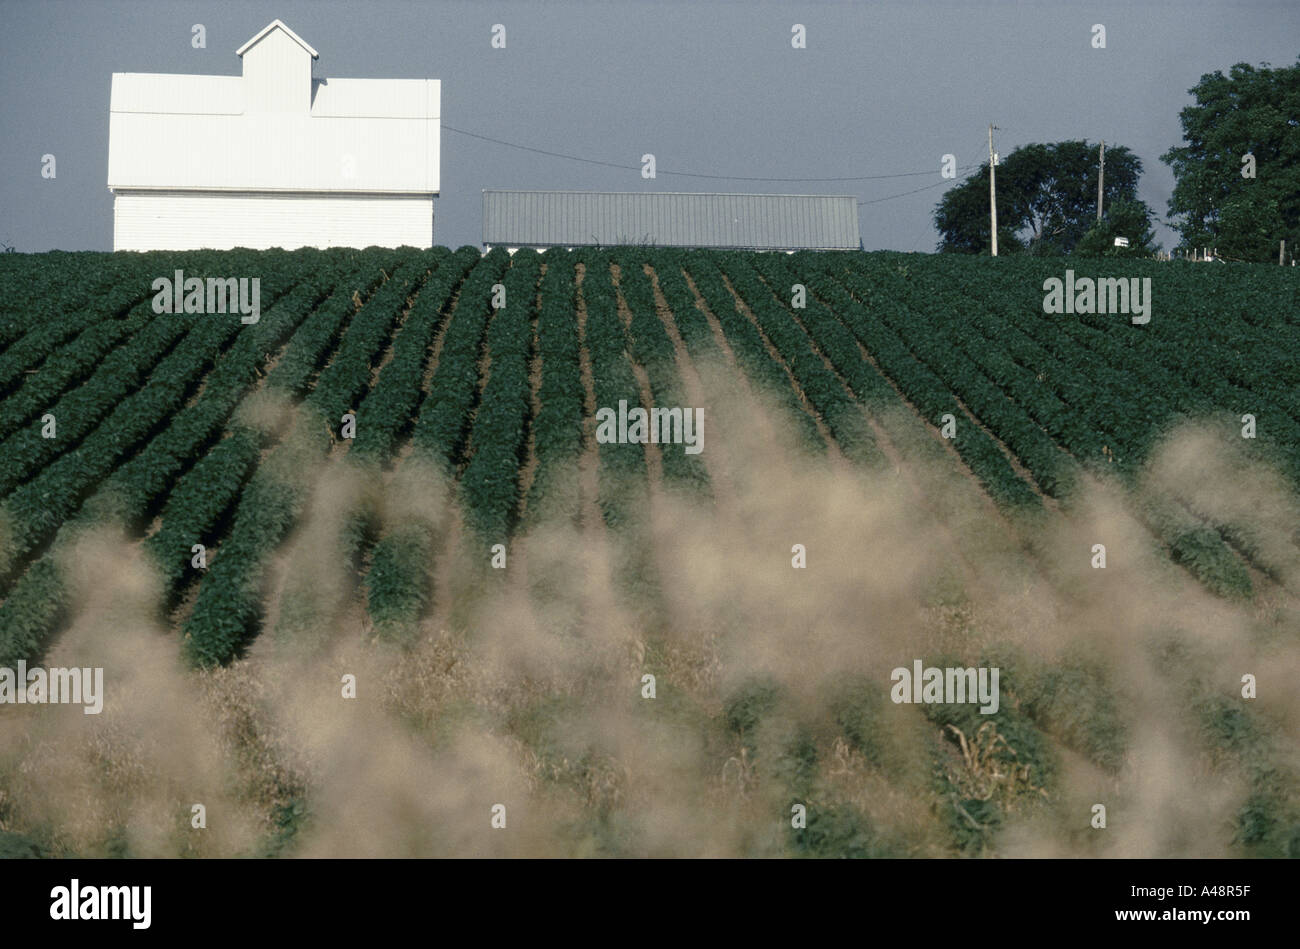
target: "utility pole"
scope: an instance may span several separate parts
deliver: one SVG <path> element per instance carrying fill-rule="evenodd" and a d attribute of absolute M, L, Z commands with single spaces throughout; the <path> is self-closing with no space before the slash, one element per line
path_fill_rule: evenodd
<path fill-rule="evenodd" d="M 990 195 L 991 235 L 991 256 L 997 257 L 998 252 L 997 231 L 996 193 L 995 186 L 995 173 L 996 157 L 993 148 L 993 132 L 997 127 L 990 123 L 989 128 Z"/>
<path fill-rule="evenodd" d="M 1097 205 L 1097 221 L 1100 222 L 1102 218 L 1103 210 L 1104 176 L 1105 161 L 1104 156 L 1104 140 L 1100 142 L 1099 159 L 1099 179 Z"/>

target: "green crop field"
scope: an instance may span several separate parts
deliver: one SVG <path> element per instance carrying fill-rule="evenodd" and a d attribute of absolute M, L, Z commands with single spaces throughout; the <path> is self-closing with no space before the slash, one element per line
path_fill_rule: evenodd
<path fill-rule="evenodd" d="M 1300 856 L 1294 677 L 1300 666 L 1300 277 L 1281 266 L 871 253 L 770 254 L 634 248 L 480 254 L 476 249 L 0 254 L 0 665 L 103 666 L 113 724 L 51 705 L 4 709 L 0 727 L 27 736 L 0 744 L 0 840 L 60 855 L 347 854 Z M 992 715 L 967 702 L 891 702 L 891 671 L 913 665 L 998 668 L 1002 701 Z M 189 277 L 258 277 L 261 315 L 155 312 L 153 281 L 179 270 Z M 1048 283 L 1082 277 L 1148 281 L 1149 321 L 1114 312 L 1044 312 Z M 602 438 L 603 417 L 620 406 L 695 409 L 699 444 Z M 190 817 L 196 800 L 224 830 L 196 839 Z M 492 836 L 489 813 L 498 803 L 521 834 Z"/>

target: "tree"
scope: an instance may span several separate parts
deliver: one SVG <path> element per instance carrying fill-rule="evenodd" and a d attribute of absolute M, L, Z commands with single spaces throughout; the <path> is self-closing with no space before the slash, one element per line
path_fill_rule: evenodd
<path fill-rule="evenodd" d="M 1247 260 L 1276 260 L 1279 240 L 1286 239 L 1291 247 L 1300 239 L 1300 59 L 1294 67 L 1271 69 L 1266 62 L 1257 69 L 1243 62 L 1233 66 L 1226 77 L 1221 71 L 1203 75 L 1190 92 L 1197 102 L 1179 112 L 1185 144 L 1171 148 L 1160 159 L 1172 168 L 1176 181 L 1168 209 L 1185 247 L 1215 246 L 1223 256 Z M 1253 160 L 1254 177 L 1244 176 Z"/>
<path fill-rule="evenodd" d="M 1081 256 L 1148 257 L 1157 249 L 1154 243 L 1154 232 L 1150 225 L 1152 212 L 1145 204 L 1127 199 L 1119 199 L 1105 209 L 1102 221 L 1094 223 L 1074 249 L 1074 253 Z M 1127 247 L 1116 247 L 1113 240 L 1117 237 L 1126 237 L 1129 243 Z"/>
<path fill-rule="evenodd" d="M 935 225 L 941 231 L 940 251 L 974 254 L 990 254 L 990 225 L 988 183 L 988 166 L 985 162 L 981 173 L 977 173 L 962 184 L 948 191 L 936 209 L 934 217 Z M 1010 220 L 1003 213 L 1008 204 L 999 195 L 999 224 L 998 235 L 1000 252 L 1009 253 L 1023 250 L 1023 245 L 1015 236 L 1015 229 L 1009 226 Z"/>
<path fill-rule="evenodd" d="M 1015 150 L 997 165 L 997 192 L 1000 251 L 1036 254 L 1070 254 L 1095 222 L 1098 178 L 1098 146 L 1084 141 L 1067 141 L 1050 144 L 1030 144 Z M 935 209 L 934 221 L 942 236 L 937 249 L 943 252 L 988 253 L 989 246 L 988 163 L 983 164 L 978 172 L 947 192 Z M 1143 168 L 1140 159 L 1124 146 L 1107 146 L 1104 205 L 1122 201 L 1136 203 L 1149 219 L 1150 211 L 1137 197 L 1137 184 Z"/>

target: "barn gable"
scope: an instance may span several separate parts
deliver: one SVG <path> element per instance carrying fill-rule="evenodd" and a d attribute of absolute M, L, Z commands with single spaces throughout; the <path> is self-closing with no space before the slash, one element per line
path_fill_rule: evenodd
<path fill-rule="evenodd" d="M 304 114 L 310 112 L 312 85 L 312 62 L 319 57 L 315 50 L 277 19 L 242 46 L 237 52 L 242 61 L 245 112 L 286 112 Z"/>

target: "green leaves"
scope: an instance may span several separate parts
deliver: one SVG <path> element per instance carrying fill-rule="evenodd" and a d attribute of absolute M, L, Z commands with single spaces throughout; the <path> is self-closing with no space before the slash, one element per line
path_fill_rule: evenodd
<path fill-rule="evenodd" d="M 388 459 L 400 432 L 410 426 L 421 394 L 421 386 L 435 333 L 444 321 L 444 313 L 469 270 L 479 259 L 478 252 L 463 248 L 451 256 L 443 252 L 441 261 L 416 298 L 403 329 L 394 342 L 392 360 L 382 369 L 374 390 L 368 397 L 365 417 L 358 430 L 352 453 L 366 459 Z"/>
<path fill-rule="evenodd" d="M 715 263 L 721 256 L 710 252 L 698 252 L 689 258 L 691 276 L 706 305 L 716 318 L 741 367 L 751 382 L 768 393 L 788 410 L 787 414 L 801 436 L 800 445 L 815 454 L 825 453 L 825 445 L 813 419 L 803 408 L 783 369 L 769 354 L 758 330 L 740 311 L 735 298 L 727 288 Z"/>
<path fill-rule="evenodd" d="M 1105 207 L 1103 219 L 1092 225 L 1076 247 L 1074 252 L 1079 256 L 1108 257 L 1131 257 L 1138 258 L 1151 256 L 1155 249 L 1154 232 L 1149 224 L 1155 215 L 1144 203 L 1122 198 Z M 1128 240 L 1128 247 L 1115 247 L 1115 240 L 1118 236 Z"/>
<path fill-rule="evenodd" d="M 868 419 L 889 417 L 904 397 L 932 427 L 949 413 L 959 422 L 953 446 L 993 499 L 1009 510 L 1039 504 L 1035 490 L 1068 502 L 1082 470 L 1116 478 L 1135 497 L 1135 509 L 1171 559 L 1223 596 L 1248 595 L 1251 579 L 1231 547 L 1262 561 L 1243 524 L 1217 523 L 1185 498 L 1148 490 L 1139 477 L 1156 444 L 1183 418 L 1211 418 L 1226 431 L 1246 412 L 1257 418 L 1259 436 L 1239 447 L 1300 483 L 1300 328 L 1290 268 L 1211 268 L 1107 258 L 1102 276 L 1153 280 L 1153 323 L 1137 328 L 1120 314 L 1042 314 L 1043 281 L 1063 267 L 1025 256 L 990 267 L 960 255 L 748 254 L 637 248 L 520 254 L 377 249 L 117 255 L 48 255 L 49 272 L 0 258 L 0 278 L 40 300 L 0 300 L 0 488 L 5 495 L 0 654 L 34 656 L 57 630 L 66 598 L 58 558 L 83 527 L 112 517 L 138 533 L 161 512 L 161 528 L 148 542 L 173 597 L 191 580 L 190 547 L 199 542 L 217 549 L 187 629 L 192 659 L 229 662 L 258 630 L 262 564 L 296 526 L 344 410 L 358 413 L 358 438 L 349 448 L 371 473 L 383 472 L 409 432 L 413 449 L 452 478 L 476 542 L 508 543 L 522 508 L 532 524 L 551 514 L 577 521 L 586 393 L 582 354 L 589 359 L 596 408 L 643 404 L 687 407 L 673 330 L 700 370 L 730 351 L 752 385 L 770 392 L 813 455 L 826 449 L 813 414 L 850 459 L 869 466 L 883 463 Z M 657 596 L 649 547 L 649 471 L 642 445 L 600 445 L 598 507 L 615 537 L 615 576 L 647 604 Z M 389 531 L 375 547 L 370 592 L 377 615 L 417 618 L 428 606 L 429 558 L 439 551 L 440 522 L 387 523 L 370 509 L 348 513 L 354 528 L 372 516 Z M 179 268 L 189 273 L 255 273 L 262 279 L 264 311 L 258 324 L 150 312 L 149 277 Z M 252 427 L 236 409 L 257 386 L 304 400 L 286 437 L 274 426 Z M 702 460 L 667 444 L 660 450 L 666 487 L 710 490 Z M 520 494 L 530 431 L 536 466 L 526 500 Z M 41 439 L 38 421 L 49 410 L 57 417 L 58 438 Z M 492 287 L 504 282 L 508 305 L 494 312 Z M 341 557 L 365 546 L 353 530 Z M 805 286 L 804 307 L 791 305 L 795 283 Z M 59 287 L 74 271 L 82 276 L 77 291 Z"/>
<path fill-rule="evenodd" d="M 0 608 L 0 666 L 13 668 L 19 659 L 34 661 L 42 654 L 52 631 L 65 617 L 70 604 L 70 592 L 59 567 L 51 557 L 38 562 L 10 591 Z"/>
<path fill-rule="evenodd" d="M 312 473 L 327 454 L 338 419 L 326 413 L 348 407 L 365 392 L 376 351 L 400 313 L 413 279 L 422 279 L 430 261 L 418 255 L 407 259 L 380 290 L 356 312 L 357 333 L 349 332 L 330 366 L 321 376 L 288 435 L 263 462 L 241 494 L 229 534 L 221 543 L 220 554 L 205 576 L 192 613 L 185 626 L 185 653 L 197 665 L 224 664 L 239 656 L 261 620 L 261 569 L 266 557 L 283 541 L 298 519 L 314 481 Z M 304 344 L 315 351 L 328 327 L 328 321 L 303 327 Z M 217 499 L 210 499 L 198 509 L 211 510 Z"/>
<path fill-rule="evenodd" d="M 372 368 L 377 365 L 395 322 L 406 307 L 408 298 L 418 293 L 424 282 L 431 260 L 421 254 L 407 259 L 377 291 L 372 299 L 351 318 L 341 344 L 321 373 L 306 402 L 320 411 L 332 427 L 336 428 L 342 415 L 356 407 L 355 402 L 369 386 Z"/>
<path fill-rule="evenodd" d="M 232 436 L 221 441 L 195 465 L 173 493 L 164 512 L 161 529 L 147 540 L 147 546 L 164 578 L 169 598 L 174 596 L 183 581 L 190 573 L 191 550 L 193 545 L 212 541 L 211 532 L 220 517 L 235 501 L 256 464 L 261 446 L 256 434 L 246 429 L 239 429 Z"/>
<path fill-rule="evenodd" d="M 1020 146 L 998 161 L 996 177 L 1000 254 L 1022 250 L 1036 256 L 1070 255 L 1095 221 L 1099 171 L 1099 144 L 1078 140 Z M 938 250 L 971 254 L 988 254 L 990 242 L 989 168 L 986 162 L 963 183 L 948 190 L 934 212 L 934 222 L 941 235 Z M 1127 147 L 1108 144 L 1105 150 L 1104 208 L 1123 199 L 1150 213 L 1136 194 L 1143 163 Z"/>
<path fill-rule="evenodd" d="M 1238 63 L 1225 75 L 1220 71 L 1204 75 L 1190 91 L 1197 101 L 1179 113 L 1186 144 L 1170 148 L 1160 159 L 1171 167 L 1177 180 L 1168 207 L 1186 247 L 1214 246 L 1225 257 L 1247 261 L 1276 262 L 1279 241 L 1285 239 L 1292 249 L 1300 238 L 1300 128 L 1294 120 L 1300 113 L 1300 60 L 1294 66 L 1275 69 Z M 1243 157 L 1248 153 L 1254 158 L 1254 177 L 1243 177 Z"/>
<path fill-rule="evenodd" d="M 495 313 L 486 335 L 486 351 L 490 366 L 468 445 L 471 453 L 461 479 L 461 491 L 472 526 L 487 544 L 505 543 L 513 527 L 518 503 L 518 473 L 523 461 L 525 425 L 531 412 L 528 362 L 532 337 L 532 318 L 535 313 L 540 264 L 537 253 L 525 249 L 516 253 L 504 278 L 506 306 Z"/>
<path fill-rule="evenodd" d="M 957 433 L 951 444 L 994 499 L 1009 507 L 1038 504 L 1033 491 L 1015 472 L 1006 458 L 985 432 L 972 422 L 952 394 L 950 386 L 913 354 L 891 329 L 883 314 L 889 312 L 897 314 L 897 319 L 918 323 L 918 316 L 899 303 L 890 302 L 889 294 L 882 299 L 872 293 L 881 283 L 870 284 L 858 273 L 850 271 L 842 275 L 843 286 L 853 292 L 853 297 L 838 291 L 826 280 L 816 285 L 827 294 L 852 330 L 883 371 L 890 376 L 905 396 L 931 425 L 940 426 L 944 415 L 952 415 L 957 423 Z M 891 281 L 887 273 L 877 269 L 876 281 Z M 873 309 L 869 312 L 860 304 L 863 299 L 873 299 Z"/>
<path fill-rule="evenodd" d="M 532 524 L 548 516 L 577 518 L 579 505 L 574 475 L 583 444 L 584 389 L 581 372 L 575 289 L 574 253 L 551 248 L 545 255 L 546 270 L 541 287 L 541 301 L 537 318 L 538 352 L 541 362 L 541 381 L 537 392 L 538 408 L 532 428 L 537 465 L 527 501 L 527 518 Z"/>
<path fill-rule="evenodd" d="M 399 640 L 408 636 L 413 625 L 428 605 L 430 597 L 429 566 L 433 549 L 432 528 L 427 524 L 413 523 L 400 526 L 380 540 L 375 546 L 365 581 L 367 592 L 367 610 L 380 637 Z"/>
<path fill-rule="evenodd" d="M 510 254 L 498 247 L 475 264 L 460 291 L 456 307 L 445 332 L 437 365 L 412 436 L 414 449 L 436 464 L 446 473 L 454 473 L 464 446 L 470 411 L 478 392 L 478 364 L 480 349 L 491 313 L 492 289 L 509 266 Z"/>
<path fill-rule="evenodd" d="M 646 370 L 653 406 L 688 408 L 688 402 L 678 371 L 674 347 L 656 311 L 656 304 L 652 285 L 642 266 L 647 254 L 621 248 L 615 258 L 620 268 L 620 289 L 630 314 L 627 331 L 631 356 Z M 700 455 L 687 455 L 681 446 L 669 444 L 660 446 L 664 478 L 668 486 L 680 488 L 700 496 L 707 494 L 709 483 L 707 471 Z"/>

